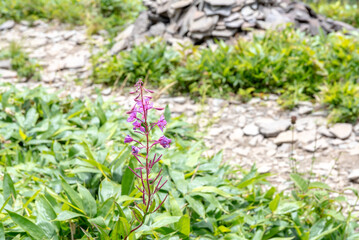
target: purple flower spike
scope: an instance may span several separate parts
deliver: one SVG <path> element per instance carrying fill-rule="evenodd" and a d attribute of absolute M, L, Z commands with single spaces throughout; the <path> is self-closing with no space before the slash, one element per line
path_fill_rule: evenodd
<path fill-rule="evenodd" d="M 124 140 L 124 143 L 131 143 L 133 140 L 133 138 L 129 135 L 127 135 Z"/>
<path fill-rule="evenodd" d="M 157 125 L 161 130 L 163 133 L 163 129 L 166 127 L 167 123 L 163 115 L 162 115 L 159 120 L 158 119 Z"/>
<path fill-rule="evenodd" d="M 165 148 L 169 148 L 172 141 L 171 139 L 167 138 L 164 136 L 163 136 L 158 140 L 158 144 L 159 142 L 161 146 Z"/>
<path fill-rule="evenodd" d="M 169 148 L 172 140 L 163 136 L 156 141 L 153 141 L 151 137 L 151 131 L 156 125 L 161 129 L 162 133 L 166 127 L 167 123 L 163 115 L 161 116 L 159 120 L 151 123 L 149 121 L 149 114 L 150 110 L 163 110 L 163 108 L 155 107 L 151 101 L 153 97 L 144 94 L 151 93 L 154 91 L 144 88 L 142 80 L 139 80 L 135 86 L 135 91 L 130 93 L 136 94 L 134 101 L 135 103 L 131 110 L 127 112 L 128 116 L 127 121 L 132 123 L 134 131 L 144 136 L 144 142 L 142 142 L 135 140 L 128 134 L 123 141 L 126 143 L 136 142 L 140 145 L 135 146 L 131 146 L 131 150 L 132 154 L 139 164 L 140 166 L 134 169 L 129 166 L 128 167 L 137 178 L 138 185 L 136 185 L 136 189 L 142 194 L 142 203 L 146 208 L 140 207 L 135 201 L 132 211 L 134 216 L 133 223 L 137 222 L 136 226 L 130 230 L 127 236 L 124 237 L 124 240 L 128 240 L 128 236 L 142 226 L 145 222 L 145 217 L 150 214 L 156 212 L 163 204 L 166 201 L 168 194 L 160 202 L 154 210 L 150 207 L 153 203 L 156 193 L 166 184 L 167 180 L 162 183 L 163 176 L 161 176 L 162 170 L 161 168 L 157 174 L 153 170 L 154 165 L 161 161 L 162 154 L 158 157 L 156 153 L 150 160 L 152 146 L 159 144 L 165 148 Z M 144 216 L 143 219 L 139 219 L 135 213 L 136 208 Z M 140 154 L 141 149 L 143 152 Z"/>
<path fill-rule="evenodd" d="M 132 154 L 134 155 L 138 155 L 140 149 L 138 147 L 134 146 L 132 146 Z"/>

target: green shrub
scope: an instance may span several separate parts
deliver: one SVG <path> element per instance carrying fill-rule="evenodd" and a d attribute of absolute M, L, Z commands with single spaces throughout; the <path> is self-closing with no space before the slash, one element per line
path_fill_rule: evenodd
<path fill-rule="evenodd" d="M 168 47 L 167 45 L 160 41 L 155 41 L 134 47 L 131 51 L 122 51 L 118 57 L 115 56 L 108 59 L 102 64 L 97 64 L 95 59 L 95 66 L 93 70 L 93 78 L 96 83 L 121 83 L 127 78 L 129 84 L 134 84 L 140 78 L 149 80 L 152 85 L 157 87 L 160 86 L 161 82 L 179 63 L 180 57 L 179 53 Z M 101 55 L 96 57 L 101 59 Z"/>
<path fill-rule="evenodd" d="M 128 206 L 142 195 L 134 186 L 134 176 L 127 166 L 136 167 L 136 161 L 122 141 L 132 124 L 127 123 L 123 108 L 112 103 L 103 102 L 100 97 L 94 102 L 66 98 L 61 100 L 54 94 L 48 94 L 42 88 L 20 91 L 8 85 L 2 85 L 0 96 L 0 169 L 3 174 L 0 180 L 0 236 L 4 239 L 101 239 L 119 240 L 127 232 L 132 216 Z M 342 214 L 347 210 L 344 197 L 331 198 L 329 188 L 326 184 L 308 181 L 295 173 L 290 177 L 296 186 L 291 195 L 279 192 L 264 179 L 270 174 L 259 174 L 254 166 L 249 172 L 235 170 L 222 162 L 222 152 L 210 158 L 201 157 L 205 147 L 191 127 L 179 117 L 169 121 L 165 134 L 174 139 L 174 143 L 160 163 L 165 177 L 169 181 L 160 192 L 161 199 L 169 192 L 169 199 L 130 239 L 286 239 L 319 240 L 344 239 L 353 240 L 359 237 L 355 230 L 359 226 L 351 216 Z"/>
<path fill-rule="evenodd" d="M 12 19 L 16 21 L 26 20 L 33 21 L 40 19 L 44 19 L 51 20 L 56 19 L 64 23 L 68 23 L 74 25 L 87 25 L 89 34 L 93 34 L 105 28 L 109 32 L 111 36 L 115 36 L 121 30 L 123 25 L 127 24 L 134 19 L 142 8 L 142 3 L 138 0 L 60 0 L 4 0 L 0 2 L 0 19 Z"/>
<path fill-rule="evenodd" d="M 311 5 L 315 10 L 317 12 L 327 17 L 337 20 L 345 22 L 354 26 L 358 28 L 359 26 L 359 10 L 357 4 L 351 3 L 344 3 L 344 4 L 340 1 L 335 1 L 333 2 L 320 2 L 316 4 L 311 4 Z"/>
<path fill-rule="evenodd" d="M 21 49 L 21 46 L 14 42 L 13 41 L 10 45 L 9 49 L 0 51 L 0 60 L 5 59 L 11 59 L 11 68 L 17 72 L 19 77 L 25 78 L 27 80 L 31 79 L 38 80 L 40 79 L 40 72 L 39 74 L 40 67 L 34 60 L 29 58 L 27 54 Z"/>
<path fill-rule="evenodd" d="M 184 46 L 182 50 L 166 47 L 164 43 L 154 41 L 138 46 L 131 50 L 123 52 L 117 57 L 112 58 L 102 64 L 95 63 L 93 78 L 95 82 L 104 82 L 108 84 L 121 83 L 127 78 L 131 84 L 138 78 L 148 79 L 150 84 L 161 87 L 174 86 L 169 90 L 174 94 L 181 93 L 189 93 L 194 97 L 204 96 L 219 97 L 233 97 L 238 93 L 240 99 L 242 94 L 247 95 L 242 99 L 248 101 L 249 96 L 246 91 L 256 94 L 261 93 L 275 93 L 280 95 L 279 103 L 286 108 L 293 108 L 302 100 L 313 100 L 316 96 L 321 94 L 321 87 L 326 84 L 332 85 L 337 82 L 356 82 L 359 75 L 359 40 L 358 35 L 345 35 L 341 32 L 311 37 L 287 27 L 283 32 L 269 31 L 263 36 L 257 36 L 251 41 L 240 39 L 235 46 L 229 46 L 219 41 L 217 49 L 207 48 L 201 48 L 197 46 Z M 346 117 L 335 121 L 350 121 Z M 352 111 L 352 120 L 354 121 L 356 111 Z M 354 98 L 351 103 L 355 103 Z"/>

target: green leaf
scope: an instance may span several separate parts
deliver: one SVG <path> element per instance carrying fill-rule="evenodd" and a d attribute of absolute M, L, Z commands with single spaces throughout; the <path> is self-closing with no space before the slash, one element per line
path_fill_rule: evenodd
<path fill-rule="evenodd" d="M 171 112 L 169 106 L 170 105 L 166 105 L 164 113 L 165 120 L 168 122 L 170 122 L 171 118 Z"/>
<path fill-rule="evenodd" d="M 81 185 L 78 185 L 78 190 L 82 199 L 84 210 L 87 214 L 89 217 L 93 217 L 96 215 L 97 211 L 97 206 L 96 201 L 91 194 L 86 188 Z"/>
<path fill-rule="evenodd" d="M 222 196 L 226 198 L 230 198 L 231 196 L 231 194 L 224 192 L 224 191 L 217 188 L 213 186 L 202 186 L 204 187 L 199 187 L 192 190 L 192 192 L 198 192 L 211 193 L 215 193 Z"/>
<path fill-rule="evenodd" d="M 321 239 L 325 236 L 330 234 L 334 232 L 342 226 L 341 224 L 336 227 L 325 231 L 318 235 L 312 236 L 314 237 L 309 239 L 311 240 L 319 240 Z"/>
<path fill-rule="evenodd" d="M 279 203 L 280 197 L 280 196 L 278 193 L 273 200 L 269 203 L 269 207 L 272 212 L 276 212 L 275 211 L 277 208 Z"/>
<path fill-rule="evenodd" d="M 330 186 L 324 183 L 320 182 L 310 182 L 308 189 L 313 189 L 317 188 L 322 189 L 331 190 Z"/>
<path fill-rule="evenodd" d="M 177 216 L 160 216 L 154 219 L 154 224 L 151 225 L 151 228 L 154 229 L 164 227 L 162 226 L 167 226 L 171 224 L 175 223 L 179 221 L 181 217 Z"/>
<path fill-rule="evenodd" d="M 183 215 L 180 219 L 175 225 L 176 226 L 176 230 L 177 230 L 183 234 L 187 236 L 189 236 L 190 232 L 190 219 L 188 215 Z"/>
<path fill-rule="evenodd" d="M 5 240 L 5 233 L 4 228 L 2 223 L 0 221 L 0 240 Z"/>
<path fill-rule="evenodd" d="M 197 201 L 191 197 L 187 195 L 183 197 L 188 201 L 189 205 L 193 211 L 194 211 L 204 219 L 205 219 L 205 209 L 203 205 L 200 201 Z"/>
<path fill-rule="evenodd" d="M 10 204 L 14 203 L 13 202 L 13 199 L 16 199 L 16 193 L 13 182 L 9 174 L 7 173 L 4 174 L 3 185 L 3 189 L 4 199 L 6 199 L 10 197 Z"/>
<path fill-rule="evenodd" d="M 38 240 L 46 239 L 46 236 L 42 229 L 34 223 L 26 218 L 16 213 L 7 210 L 8 213 L 15 224 L 16 224 L 26 232 L 32 237 L 35 239 L 40 239 Z"/>
<path fill-rule="evenodd" d="M 171 193 L 169 198 L 170 206 L 170 212 L 172 216 L 183 216 L 182 211 L 179 206 L 177 201 L 176 200 Z"/>
<path fill-rule="evenodd" d="M 303 202 L 298 201 L 296 202 L 288 202 L 280 203 L 278 207 L 275 212 L 275 213 L 280 215 L 281 214 L 286 214 L 297 210 L 303 207 L 306 204 Z"/>
<path fill-rule="evenodd" d="M 30 129 L 28 128 L 34 127 L 37 121 L 39 116 L 37 112 L 34 108 L 30 108 L 27 112 L 26 117 L 24 124 L 25 129 Z"/>
<path fill-rule="evenodd" d="M 65 180 L 65 179 L 61 177 L 61 184 L 64 190 L 70 201 L 70 202 L 83 211 L 84 214 L 84 209 L 83 202 L 79 194 L 73 189 L 72 188 Z"/>
<path fill-rule="evenodd" d="M 72 212 L 67 210 L 60 212 L 56 219 L 56 220 L 60 221 L 64 221 L 75 218 L 80 217 L 84 217 L 84 215 L 79 213 Z"/>
<path fill-rule="evenodd" d="M 126 218 L 120 217 L 118 221 L 117 226 L 119 226 L 119 230 L 118 230 L 120 235 L 124 238 L 130 234 L 130 225 L 127 220 Z"/>
<path fill-rule="evenodd" d="M 127 167 L 123 176 L 121 185 L 122 187 L 121 191 L 121 195 L 129 195 L 132 191 L 134 187 L 135 179 L 136 177 L 128 167 Z M 129 165 L 134 171 L 135 167 L 135 165 L 133 162 L 135 161 L 130 161 Z"/>
<path fill-rule="evenodd" d="M 291 175 L 290 173 L 290 178 L 294 181 L 295 185 L 303 192 L 307 192 L 309 184 L 308 186 L 308 184 L 307 180 L 303 179 L 299 174 L 293 173 Z"/>

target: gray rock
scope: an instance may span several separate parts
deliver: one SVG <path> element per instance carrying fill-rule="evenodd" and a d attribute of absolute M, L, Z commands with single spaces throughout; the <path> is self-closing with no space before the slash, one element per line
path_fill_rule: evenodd
<path fill-rule="evenodd" d="M 65 60 L 65 64 L 64 68 L 69 69 L 75 69 L 84 67 L 86 62 L 84 56 L 70 56 Z"/>
<path fill-rule="evenodd" d="M 231 28 L 240 28 L 244 22 L 244 20 L 240 19 L 230 22 L 227 22 L 225 23 L 226 27 Z"/>
<path fill-rule="evenodd" d="M 43 46 L 47 44 L 47 39 L 45 38 L 35 38 L 30 40 L 29 39 L 29 43 L 28 41 L 30 47 L 33 48 L 38 48 Z"/>
<path fill-rule="evenodd" d="M 205 0 L 205 2 L 213 6 L 231 6 L 235 4 L 236 2 L 236 0 Z"/>
<path fill-rule="evenodd" d="M 250 125 L 246 125 L 243 130 L 243 133 L 248 136 L 255 136 L 259 134 L 259 128 L 254 124 L 248 124 Z"/>
<path fill-rule="evenodd" d="M 336 137 L 340 139 L 344 140 L 350 137 L 351 133 L 352 133 L 353 127 L 351 124 L 345 123 L 339 123 L 337 124 L 336 124 L 330 128 L 330 132 Z"/>
<path fill-rule="evenodd" d="M 243 134 L 244 134 L 242 130 L 243 129 L 238 128 L 234 130 L 233 133 L 231 133 L 229 137 L 230 139 L 231 140 L 235 142 L 241 142 L 243 139 Z"/>
<path fill-rule="evenodd" d="M 312 153 L 317 151 L 326 149 L 330 146 L 329 145 L 325 139 L 321 139 L 316 142 L 313 142 L 303 147 L 303 149 L 307 151 Z"/>
<path fill-rule="evenodd" d="M 259 124 L 259 130 L 261 134 L 265 137 L 275 137 L 280 133 L 284 131 L 288 130 L 291 125 L 290 121 L 288 120 L 282 120 L 284 119 L 280 120 L 274 121 L 276 120 L 269 121 L 265 121 L 261 123 L 257 123 Z"/>
<path fill-rule="evenodd" d="M 355 169 L 351 171 L 348 177 L 349 181 L 357 183 L 359 182 L 359 169 Z"/>
<path fill-rule="evenodd" d="M 330 131 L 327 127 L 323 126 L 320 126 L 317 131 L 318 131 L 318 133 L 326 137 L 331 138 L 335 137 Z"/>
<path fill-rule="evenodd" d="M 234 31 L 232 30 L 216 30 L 212 31 L 212 36 L 217 37 L 228 38 L 233 36 L 235 32 L 235 29 Z"/>
<path fill-rule="evenodd" d="M 252 7 L 247 6 L 243 8 L 242 7 L 241 14 L 244 15 L 242 16 L 246 18 L 253 14 L 254 14 L 255 11 L 251 8 Z"/>
<path fill-rule="evenodd" d="M 311 113 L 313 111 L 313 107 L 307 106 L 300 106 L 298 110 L 299 115 L 305 115 Z"/>
<path fill-rule="evenodd" d="M 195 21 L 190 23 L 189 30 L 191 32 L 195 32 L 204 33 L 209 31 L 214 28 L 215 25 L 218 21 L 219 17 L 217 16 L 214 16 L 210 17 L 203 17 Z"/>
<path fill-rule="evenodd" d="M 204 11 L 207 16 L 218 15 L 228 17 L 226 16 L 230 16 L 232 8 L 232 7 L 228 6 L 230 7 L 225 6 L 223 7 L 216 7 L 206 4 L 204 8 Z"/>
<path fill-rule="evenodd" d="M 0 69 L 5 69 L 10 70 L 11 68 L 11 60 L 9 59 L 3 59 L 5 60 L 0 60 Z"/>
<path fill-rule="evenodd" d="M 119 41 L 121 40 L 130 38 L 132 36 L 134 29 L 134 24 L 131 24 L 131 25 L 126 28 L 126 29 L 116 36 L 115 41 Z"/>
<path fill-rule="evenodd" d="M 150 36 L 162 36 L 164 33 L 166 29 L 166 27 L 164 23 L 160 22 L 159 22 L 156 24 L 151 26 L 149 30 Z"/>
<path fill-rule="evenodd" d="M 119 53 L 121 51 L 127 48 L 128 46 L 128 41 L 127 39 L 123 39 L 119 41 L 114 45 L 113 46 L 110 51 L 111 56 L 112 55 L 115 55 Z"/>
<path fill-rule="evenodd" d="M 15 21 L 11 20 L 7 20 L 9 21 L 6 21 L 0 25 L 0 31 L 4 30 L 8 30 L 13 28 L 15 25 Z"/>
<path fill-rule="evenodd" d="M 357 136 L 359 136 L 359 123 L 357 123 L 354 128 L 354 131 Z"/>
<path fill-rule="evenodd" d="M 17 73 L 15 71 L 3 69 L 0 69 L 0 79 L 2 78 L 4 79 L 15 78 L 17 77 Z"/>
<path fill-rule="evenodd" d="M 180 0 L 171 4 L 171 8 L 176 9 L 178 9 L 186 7 L 193 3 L 193 0 Z"/>
<path fill-rule="evenodd" d="M 296 132 L 288 131 L 284 131 L 286 132 L 282 132 L 274 139 L 274 143 L 277 145 L 280 145 L 286 143 L 290 143 L 288 144 L 294 143 L 298 140 L 298 136 L 297 136 Z"/>

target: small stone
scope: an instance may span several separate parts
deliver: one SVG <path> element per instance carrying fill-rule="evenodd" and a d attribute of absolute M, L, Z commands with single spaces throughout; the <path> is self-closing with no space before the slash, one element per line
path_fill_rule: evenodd
<path fill-rule="evenodd" d="M 231 133 L 229 137 L 230 139 L 231 140 L 237 142 L 241 142 L 243 139 L 243 134 L 244 134 L 242 130 L 243 129 L 238 128 L 234 130 L 232 134 Z"/>
<path fill-rule="evenodd" d="M 115 55 L 119 53 L 121 51 L 127 48 L 128 46 L 128 41 L 127 39 L 123 39 L 119 41 L 114 44 L 110 51 L 111 56 L 112 55 Z"/>
<path fill-rule="evenodd" d="M 309 114 L 313 111 L 313 107 L 305 106 L 301 106 L 298 111 L 299 115 L 304 115 Z"/>
<path fill-rule="evenodd" d="M 234 151 L 237 155 L 238 154 L 242 156 L 246 156 L 244 157 L 248 156 L 249 152 L 250 152 L 250 148 L 248 147 L 244 148 L 237 148 L 233 149 L 233 153 Z"/>
<path fill-rule="evenodd" d="M 100 94 L 107 96 L 111 94 L 112 90 L 112 88 L 110 87 L 106 88 L 100 92 L 102 93 Z"/>
<path fill-rule="evenodd" d="M 212 136 L 219 136 L 223 131 L 223 129 L 221 128 L 211 128 L 210 132 L 209 130 L 209 135 Z"/>
<path fill-rule="evenodd" d="M 317 131 L 318 131 L 318 133 L 326 137 L 331 138 L 335 137 L 330 131 L 327 127 L 323 126 L 320 126 Z"/>
<path fill-rule="evenodd" d="M 186 103 L 187 99 L 184 97 L 174 97 L 170 99 L 175 103 L 179 104 L 183 104 Z"/>
<path fill-rule="evenodd" d="M 235 4 L 236 2 L 236 0 L 224 0 L 226 1 L 222 0 L 205 0 L 205 2 L 213 6 L 231 6 Z"/>
<path fill-rule="evenodd" d="M 197 32 L 204 33 L 212 29 L 218 21 L 219 17 L 218 16 L 215 16 L 211 17 L 203 17 L 193 22 L 191 22 L 189 29 L 190 32 Z"/>
<path fill-rule="evenodd" d="M 324 150 L 328 148 L 329 146 L 329 145 L 325 139 L 321 139 L 316 142 L 313 142 L 303 147 L 303 149 L 307 151 L 312 153 L 317 151 L 320 150 Z"/>
<path fill-rule="evenodd" d="M 33 48 L 38 48 L 43 46 L 47 44 L 47 40 L 48 39 L 44 38 L 40 37 L 42 38 L 35 38 L 30 40 L 29 42 L 29 46 Z"/>
<path fill-rule="evenodd" d="M 351 171 L 348 177 L 349 181 L 357 183 L 359 183 L 359 169 L 355 169 Z"/>
<path fill-rule="evenodd" d="M 0 80 L 1 78 L 6 79 L 11 78 L 15 78 L 17 77 L 17 73 L 14 71 L 4 69 L 0 69 Z"/>
<path fill-rule="evenodd" d="M 193 1 L 194 0 L 182 0 L 175 2 L 171 4 L 171 8 L 176 9 L 178 9 L 186 7 L 190 5 Z"/>
<path fill-rule="evenodd" d="M 255 136 L 259 134 L 259 128 L 254 124 L 248 124 L 250 125 L 246 125 L 243 130 L 244 134 L 248 136 Z"/>
<path fill-rule="evenodd" d="M 164 33 L 166 29 L 166 27 L 164 23 L 160 22 L 151 26 L 149 32 L 151 37 L 152 36 L 162 36 Z"/>
<path fill-rule="evenodd" d="M 354 129 L 355 135 L 359 136 L 359 123 L 355 125 Z"/>
<path fill-rule="evenodd" d="M 302 144 L 306 144 L 314 141 L 317 139 L 317 141 L 320 137 L 320 135 L 315 132 L 317 131 L 313 130 L 305 130 L 307 131 L 303 131 L 299 133 L 298 134 L 298 141 L 302 143 Z"/>
<path fill-rule="evenodd" d="M 70 69 L 72 69 L 81 68 L 85 66 L 85 57 L 83 56 L 69 56 L 65 61 L 65 68 Z"/>
<path fill-rule="evenodd" d="M 9 21 L 6 21 L 0 25 L 0 31 L 4 30 L 8 30 L 13 28 L 15 25 L 15 21 L 11 20 L 7 20 Z"/>
<path fill-rule="evenodd" d="M 344 140 L 350 137 L 351 133 L 352 133 L 353 127 L 351 124 L 345 123 L 339 123 L 337 124 L 336 124 L 330 128 L 330 132 L 336 137 L 340 139 Z"/>
<path fill-rule="evenodd" d="M 10 70 L 11 68 L 11 59 L 6 59 L 4 60 L 0 60 L 0 69 L 5 69 Z"/>
<path fill-rule="evenodd" d="M 294 143 L 298 140 L 297 133 L 292 131 L 284 131 L 286 132 L 282 132 L 274 139 L 274 143 L 277 145 L 280 145 L 286 143 Z"/>
<path fill-rule="evenodd" d="M 271 166 L 262 166 L 258 168 L 257 171 L 258 173 L 262 174 L 271 172 L 272 168 Z"/>
<path fill-rule="evenodd" d="M 291 125 L 290 121 L 281 119 L 282 120 L 276 120 L 266 121 L 259 123 L 258 122 L 260 133 L 265 137 L 275 137 L 281 132 L 288 130 Z"/>

